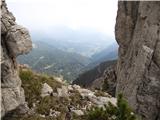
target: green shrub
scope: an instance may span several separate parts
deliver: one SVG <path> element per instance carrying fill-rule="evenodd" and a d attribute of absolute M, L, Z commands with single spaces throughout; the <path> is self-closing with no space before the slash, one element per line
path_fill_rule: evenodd
<path fill-rule="evenodd" d="M 116 112 L 117 120 L 136 120 L 136 116 L 134 115 L 132 110 L 129 106 L 127 102 L 123 97 L 122 94 L 120 94 L 118 95 L 117 104 L 117 111 Z"/>
<path fill-rule="evenodd" d="M 31 107 L 33 102 L 36 102 L 36 100 L 40 99 L 41 89 L 42 86 L 40 82 L 38 77 L 34 75 L 34 73 L 30 70 L 20 70 L 20 71 L 19 75 L 22 81 L 22 87 L 24 88 L 26 101 L 28 102 L 29 106 L 30 107 Z"/>
<path fill-rule="evenodd" d="M 96 107 L 94 108 L 89 112 L 88 116 L 88 120 L 108 120 L 108 113 L 107 115 L 105 110 L 102 109 L 104 108 L 100 108 Z"/>
<path fill-rule="evenodd" d="M 123 97 L 122 94 L 119 94 L 117 100 L 117 106 L 112 105 L 109 101 L 108 105 L 105 105 L 104 108 L 100 108 L 96 107 L 92 108 L 87 114 L 86 117 L 87 115 L 87 120 L 135 120 L 137 119 L 131 108 L 129 106 L 127 102 Z"/>
<path fill-rule="evenodd" d="M 108 81 L 105 79 L 103 83 L 102 88 L 103 91 L 107 91 L 109 88 Z"/>

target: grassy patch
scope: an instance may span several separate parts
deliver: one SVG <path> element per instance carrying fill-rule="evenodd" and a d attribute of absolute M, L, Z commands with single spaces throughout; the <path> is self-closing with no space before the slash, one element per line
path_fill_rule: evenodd
<path fill-rule="evenodd" d="M 63 97 L 47 96 L 42 98 L 40 95 L 41 93 L 42 85 L 45 83 L 52 87 L 52 88 L 55 92 L 57 88 L 61 88 L 62 84 L 54 79 L 55 78 L 44 74 L 37 74 L 28 69 L 20 69 L 19 74 L 22 81 L 22 87 L 24 88 L 26 100 L 28 103 L 30 108 L 34 102 L 36 104 L 35 111 L 36 113 L 32 116 L 21 116 L 15 119 L 16 120 L 62 120 L 66 117 L 65 116 L 68 111 L 67 107 L 70 106 L 68 105 L 73 106 L 77 109 L 83 108 L 87 103 L 88 102 L 87 98 L 82 98 L 82 97 L 78 91 L 74 90 L 70 90 L 70 96 L 68 97 Z M 84 116 L 77 116 L 73 113 L 72 118 L 74 120 L 136 120 L 136 118 L 132 111 L 127 102 L 122 96 L 123 95 L 119 95 L 118 98 L 117 107 L 113 106 L 111 103 L 107 106 L 105 106 L 105 110 L 101 108 L 95 107 L 89 111 L 88 110 Z M 60 116 L 56 118 L 52 117 L 49 117 L 50 109 L 61 112 Z M 102 91 L 98 91 L 94 94 L 97 96 L 104 96 L 108 97 Z M 47 116 L 44 118 L 38 115 L 39 114 Z"/>
<path fill-rule="evenodd" d="M 41 99 L 40 95 L 41 93 L 42 85 L 45 83 L 49 84 L 55 92 L 56 90 L 56 88 L 61 87 L 62 83 L 60 83 L 54 79 L 54 77 L 49 76 L 42 74 L 37 74 L 28 69 L 22 69 L 19 71 L 19 75 L 22 81 L 22 87 L 24 88 L 26 100 L 28 103 L 29 107 L 32 107 L 32 103 L 36 103 L 36 101 Z"/>

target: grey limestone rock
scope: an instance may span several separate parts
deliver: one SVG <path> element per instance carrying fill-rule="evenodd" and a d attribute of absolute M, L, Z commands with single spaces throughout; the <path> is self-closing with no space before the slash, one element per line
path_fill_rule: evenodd
<path fill-rule="evenodd" d="M 129 103 L 134 109 L 137 113 L 141 115 L 143 120 L 160 120 L 160 2 L 158 1 L 133 1 L 119 1 L 115 30 L 116 39 L 119 45 L 119 56 L 116 70 L 117 78 L 117 83 L 116 92 L 118 93 L 122 92 L 127 99 Z"/>
<path fill-rule="evenodd" d="M 16 56 L 22 54 L 27 53 L 31 50 L 32 46 L 32 44 L 30 36 L 28 31 L 24 28 L 16 24 L 15 19 L 15 18 L 8 10 L 6 5 L 5 0 L 1 0 L 1 60 L 1 106 L 2 104 L 1 113 L 1 117 L 2 117 L 7 113 L 15 109 L 23 104 L 25 104 L 25 100 L 24 91 L 21 87 L 21 81 L 18 74 L 18 70 L 16 60 Z"/>
<path fill-rule="evenodd" d="M 46 83 L 45 82 L 42 86 L 41 93 L 41 97 L 43 97 L 51 95 L 53 93 L 53 89 Z"/>

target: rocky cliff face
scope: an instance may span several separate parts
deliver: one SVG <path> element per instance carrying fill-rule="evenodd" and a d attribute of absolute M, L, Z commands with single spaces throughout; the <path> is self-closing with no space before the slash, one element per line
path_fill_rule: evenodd
<path fill-rule="evenodd" d="M 115 29 L 116 39 L 119 45 L 119 57 L 117 65 L 117 92 L 122 92 L 128 100 L 131 106 L 141 115 L 144 120 L 159 120 L 160 118 L 160 60 L 160 2 L 148 2 L 144 1 L 138 2 L 120 1 L 118 4 L 117 20 Z"/>
<path fill-rule="evenodd" d="M 112 65 L 108 67 L 107 68 L 104 72 L 102 76 L 101 77 L 96 79 L 96 80 L 93 81 L 91 88 L 98 88 L 104 91 L 108 91 L 106 92 L 113 96 L 115 96 L 116 88 L 116 82 L 117 84 L 116 79 L 116 75 L 115 70 L 116 64 L 115 64 L 113 65 Z"/>
<path fill-rule="evenodd" d="M 4 0 L 1 0 L 1 46 L 1 113 L 2 115 L 0 116 L 3 116 L 8 112 L 14 109 L 20 105 L 25 103 L 24 91 L 23 90 L 21 87 L 21 81 L 18 75 L 17 68 L 16 58 L 18 55 L 27 53 L 31 50 L 32 46 L 32 44 L 28 30 L 27 30 L 21 26 L 17 25 L 15 21 L 15 17 L 9 12 L 6 6 L 6 4 Z"/>

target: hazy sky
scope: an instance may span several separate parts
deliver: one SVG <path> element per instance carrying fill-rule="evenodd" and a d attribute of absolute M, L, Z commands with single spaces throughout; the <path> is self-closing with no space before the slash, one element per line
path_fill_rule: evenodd
<path fill-rule="evenodd" d="M 15 16 L 18 23 L 26 27 L 31 30 L 32 29 L 44 29 L 50 26 L 60 25 L 63 26 L 63 25 L 69 27 L 73 29 L 88 28 L 92 28 L 97 30 L 98 31 L 103 32 L 109 36 L 114 37 L 114 29 L 117 10 L 117 0 L 6 0 L 8 5 L 9 10 L 11 10 L 14 15 Z"/>

